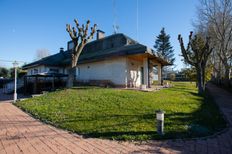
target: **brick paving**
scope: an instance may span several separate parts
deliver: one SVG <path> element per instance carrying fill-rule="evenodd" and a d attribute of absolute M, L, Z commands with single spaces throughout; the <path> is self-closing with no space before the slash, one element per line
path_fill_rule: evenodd
<path fill-rule="evenodd" d="M 169 153 L 167 154 L 176 153 L 222 153 L 220 154 L 228 153 L 232 153 L 232 98 L 231 94 L 213 85 L 209 84 L 208 86 L 210 91 L 214 97 L 221 110 L 228 120 L 229 128 L 219 134 L 203 139 L 181 140 L 152 141 L 140 143 L 124 142 L 91 138 L 85 139 L 78 135 L 66 132 L 66 131 L 58 129 L 34 119 L 13 105 L 8 101 L 4 101 L 0 102 L 0 154 L 9 154 L 13 153 L 34 154 L 38 153 L 45 154 L 59 153 L 63 154 L 70 153 L 107 153 L 111 154 L 116 153 Z M 2 99 L 5 96 L 0 95 Z"/>

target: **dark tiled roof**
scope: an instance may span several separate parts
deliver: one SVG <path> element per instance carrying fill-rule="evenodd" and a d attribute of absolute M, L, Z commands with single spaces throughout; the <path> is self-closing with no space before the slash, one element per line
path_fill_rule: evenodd
<path fill-rule="evenodd" d="M 115 35 L 108 36 L 102 39 L 96 40 L 89 43 L 85 46 L 82 52 L 78 61 L 79 65 L 81 63 L 87 63 L 87 62 L 100 60 L 111 57 L 129 55 L 144 53 L 148 51 L 147 47 L 143 45 L 138 43 L 132 39 L 128 37 L 123 34 L 113 34 Z M 67 50 L 67 51 L 62 52 L 49 56 L 37 61 L 27 64 L 23 66 L 23 70 L 31 67 L 42 65 L 51 66 L 57 66 L 62 67 L 71 65 L 71 50 Z"/>

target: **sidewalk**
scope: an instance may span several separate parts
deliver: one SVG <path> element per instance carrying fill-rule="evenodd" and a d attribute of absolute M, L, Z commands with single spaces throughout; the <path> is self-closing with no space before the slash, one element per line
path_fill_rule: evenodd
<path fill-rule="evenodd" d="M 69 153 L 111 153 L 109 154 L 118 153 L 211 153 L 232 153 L 232 95 L 229 93 L 213 85 L 209 84 L 208 86 L 210 91 L 211 92 L 220 108 L 229 121 L 229 129 L 223 133 L 207 139 L 187 140 L 178 140 L 174 141 L 170 140 L 164 141 L 151 141 L 147 143 L 141 143 L 121 142 L 91 138 L 85 139 L 78 135 L 72 134 L 67 132 L 42 123 L 34 119 L 10 103 L 8 102 L 0 102 L 0 154 L 9 153 L 24 153 L 28 154 L 41 153 L 60 153 L 64 154 Z"/>

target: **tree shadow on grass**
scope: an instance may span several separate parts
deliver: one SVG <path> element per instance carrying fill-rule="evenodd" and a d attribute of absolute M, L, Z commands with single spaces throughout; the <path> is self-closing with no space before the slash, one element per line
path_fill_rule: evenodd
<path fill-rule="evenodd" d="M 121 131 L 95 132 L 83 134 L 85 138 L 86 137 L 92 137 L 109 138 L 124 139 L 124 136 L 128 137 L 129 136 L 134 136 L 134 138 L 141 138 L 138 136 L 146 136 L 150 139 L 165 139 L 170 138 L 172 139 L 183 138 L 202 137 L 214 134 L 214 133 L 219 131 L 226 127 L 225 121 L 220 113 L 218 108 L 212 99 L 212 98 L 207 95 L 203 96 L 205 97 L 195 98 L 199 101 L 200 99 L 201 103 L 199 109 L 191 113 L 165 113 L 165 119 L 167 119 L 164 124 L 169 127 L 174 127 L 166 129 L 165 135 L 161 136 L 156 133 L 156 127 L 155 129 L 156 124 L 155 115 L 153 114 L 135 115 L 137 114 L 127 115 L 112 115 L 116 118 L 135 117 L 138 119 L 134 121 L 129 121 L 113 125 L 103 126 L 106 127 L 111 127 L 129 125 L 134 122 L 148 121 L 154 120 L 154 129 L 146 131 L 124 131 L 126 132 Z M 190 92 L 191 95 L 200 96 L 196 93 Z M 185 129 L 178 129 L 181 124 Z M 175 124 L 177 129 L 175 131 Z M 96 117 L 97 119 L 100 117 Z M 101 127 L 98 128 L 101 129 Z M 104 117 L 103 118 L 104 121 Z"/>
<path fill-rule="evenodd" d="M 103 138 L 110 139 L 125 140 L 129 138 L 134 139 L 135 139 L 142 135 L 143 137 L 144 135 L 148 136 L 149 140 L 150 139 L 154 138 L 151 136 L 156 136 L 158 135 L 156 131 L 127 131 L 119 132 L 121 131 L 112 131 L 110 132 L 95 132 L 83 134 L 83 137 L 86 138 Z"/>
<path fill-rule="evenodd" d="M 77 90 L 86 90 L 97 89 L 101 89 L 104 87 L 90 86 L 81 86 L 79 87 L 73 87 L 70 89 Z"/>
<path fill-rule="evenodd" d="M 219 112 L 216 105 L 210 99 L 206 101 L 202 98 L 194 98 L 201 101 L 202 101 L 199 109 L 194 112 L 190 113 L 186 113 L 180 112 L 177 113 L 169 112 L 165 114 L 165 135 L 161 136 L 156 133 L 156 123 L 155 114 L 150 112 L 151 113 L 127 114 L 100 115 L 94 115 L 91 117 L 86 118 L 86 117 L 79 116 L 72 119 L 67 119 L 59 122 L 60 124 L 65 123 L 75 123 L 86 122 L 93 123 L 100 120 L 103 124 L 95 125 L 94 130 L 87 129 L 83 132 L 78 132 L 78 130 L 74 130 L 75 133 L 82 134 L 85 138 L 92 137 L 97 137 L 102 138 L 123 140 L 126 139 L 140 140 L 141 138 L 150 139 L 165 139 L 169 138 L 171 139 L 182 138 L 201 137 L 210 135 L 224 128 L 225 126 L 225 122 Z M 134 131 L 128 127 L 128 129 L 120 129 L 124 131 L 117 131 L 116 132 L 117 128 L 121 128 L 125 126 L 133 126 L 133 124 L 143 123 L 144 122 L 154 122 L 154 128 L 146 131 L 142 129 L 138 129 Z M 118 122 L 112 123 L 106 123 L 110 120 L 118 120 Z M 193 95 L 198 95 L 195 93 L 190 93 Z"/>
<path fill-rule="evenodd" d="M 170 89 L 170 91 L 175 92 L 184 92 L 193 94 L 199 96 L 197 93 L 198 92 L 191 92 L 193 91 L 186 88 L 172 88 L 174 89 Z"/>
<path fill-rule="evenodd" d="M 159 135 L 156 130 L 156 122 L 154 114 L 147 114 L 149 115 L 137 117 L 139 115 L 129 115 L 129 116 L 137 118 L 134 120 L 130 120 L 113 124 L 97 126 L 96 125 L 95 130 L 99 130 L 100 131 L 91 132 L 91 130 L 87 131 L 91 133 L 80 133 L 86 138 L 92 137 L 103 138 L 111 139 L 124 140 L 139 140 L 142 138 L 146 140 L 147 139 L 163 139 L 174 138 L 172 139 L 179 138 L 190 137 L 191 135 L 183 131 L 179 130 L 171 130 L 165 131 L 165 135 Z M 130 131 L 130 129 L 125 129 L 125 131 L 114 131 L 114 128 L 118 127 L 122 127 L 130 125 L 132 125 L 135 123 L 141 123 L 143 120 L 145 121 L 149 120 L 154 122 L 154 128 L 146 131 L 142 130 Z M 175 125 L 179 125 L 183 124 L 183 121 L 190 121 L 194 118 L 190 115 L 192 114 L 186 114 L 183 113 L 179 114 L 166 114 L 165 117 L 170 119 L 168 120 L 170 122 L 165 122 L 165 125 L 170 125 L 174 126 Z M 117 116 L 117 118 L 125 118 L 124 115 L 119 115 L 121 116 Z M 111 131 L 107 131 L 101 132 L 102 129 L 110 130 Z M 146 118 L 148 119 L 144 120 L 144 117 L 148 117 Z M 173 118 L 172 115 L 176 115 Z M 126 117 L 128 118 L 128 114 Z M 116 118 L 113 116 L 112 116 L 112 117 Z"/>

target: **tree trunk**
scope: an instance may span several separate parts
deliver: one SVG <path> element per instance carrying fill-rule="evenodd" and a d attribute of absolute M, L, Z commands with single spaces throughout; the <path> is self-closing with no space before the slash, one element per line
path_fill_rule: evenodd
<path fill-rule="evenodd" d="M 72 69 L 71 67 L 68 71 L 68 75 L 67 88 L 72 88 L 73 86 L 74 79 L 75 77 L 76 69 L 74 66 Z"/>
<path fill-rule="evenodd" d="M 225 67 L 225 74 L 224 78 L 225 76 L 224 81 L 224 85 L 225 87 L 229 87 L 230 85 L 229 86 L 230 74 L 230 68 L 229 67 Z"/>
<path fill-rule="evenodd" d="M 72 62 L 71 67 L 68 71 L 68 75 L 67 88 L 69 88 L 73 87 L 74 77 L 75 79 L 76 69 L 77 59 L 79 55 L 80 54 L 76 55 L 72 54 Z"/>
<path fill-rule="evenodd" d="M 203 66 L 202 69 L 202 80 L 203 90 L 205 90 L 205 66 Z"/>
<path fill-rule="evenodd" d="M 197 80 L 198 88 L 198 94 L 203 94 L 204 90 L 204 86 L 203 75 L 203 70 L 201 68 L 197 68 L 197 78 L 198 82 Z"/>

